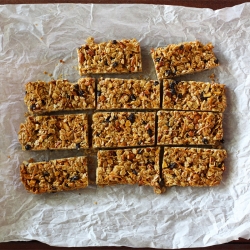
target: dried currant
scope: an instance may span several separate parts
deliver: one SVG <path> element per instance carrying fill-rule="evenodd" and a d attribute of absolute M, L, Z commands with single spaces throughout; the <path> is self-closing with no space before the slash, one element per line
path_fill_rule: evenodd
<path fill-rule="evenodd" d="M 157 86 L 159 83 L 159 81 L 154 81 L 154 86 Z"/>
<path fill-rule="evenodd" d="M 168 168 L 173 169 L 177 167 L 177 165 L 174 161 L 172 164 L 171 162 L 168 166 Z"/>
<path fill-rule="evenodd" d="M 133 94 L 131 94 L 129 99 L 131 100 L 129 101 L 135 101 L 136 100 L 136 96 Z"/>
<path fill-rule="evenodd" d="M 147 131 L 148 135 L 151 137 L 153 134 L 152 128 L 151 130 L 150 127 Z"/>
<path fill-rule="evenodd" d="M 208 139 L 204 137 L 202 140 L 202 142 L 206 145 L 207 145 L 209 141 L 208 140 Z"/>
<path fill-rule="evenodd" d="M 76 149 L 79 150 L 80 148 L 80 143 L 76 143 Z"/>
<path fill-rule="evenodd" d="M 76 175 L 72 177 L 71 176 L 70 181 L 75 181 L 80 179 L 79 176 L 80 175 Z"/>
<path fill-rule="evenodd" d="M 25 144 L 25 149 L 28 150 L 32 149 L 31 148 L 31 145 L 27 144 L 26 146 Z"/>
<path fill-rule="evenodd" d="M 112 64 L 112 68 L 113 66 L 114 68 L 118 66 L 118 64 L 119 63 L 115 62 Z"/>
<path fill-rule="evenodd" d="M 101 91 L 99 89 L 97 92 L 97 96 L 101 96 Z"/>
<path fill-rule="evenodd" d="M 136 122 L 135 121 L 135 115 L 136 114 L 132 113 L 128 116 L 128 120 L 132 123 Z"/>

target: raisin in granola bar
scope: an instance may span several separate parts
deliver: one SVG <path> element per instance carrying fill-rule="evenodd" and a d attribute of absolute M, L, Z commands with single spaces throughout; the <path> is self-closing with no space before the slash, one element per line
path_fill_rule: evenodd
<path fill-rule="evenodd" d="M 143 145 L 149 146 L 150 145 L 154 145 L 155 141 L 155 112 L 98 112 L 93 115 L 93 122 L 92 126 L 93 132 L 93 148 L 114 147 L 127 147 Z"/>
<path fill-rule="evenodd" d="M 18 138 L 23 150 L 35 150 L 58 149 L 73 149 L 88 148 L 88 125 L 87 114 L 80 114 L 76 115 L 70 115 L 48 116 L 31 116 L 27 117 L 25 123 L 20 124 L 20 129 Z"/>
<path fill-rule="evenodd" d="M 97 89 L 97 109 L 160 109 L 160 85 L 158 81 L 150 80 L 125 79 L 111 78 L 100 78 Z"/>
<path fill-rule="evenodd" d="M 153 148 L 152 146 L 147 148 L 134 148 L 130 149 L 108 150 L 102 150 L 98 151 L 98 166 L 96 172 L 96 181 L 97 185 L 102 186 L 120 184 L 129 184 L 148 185 L 154 187 L 156 193 L 161 193 L 161 189 L 159 184 L 160 178 L 159 159 L 160 147 Z"/>
<path fill-rule="evenodd" d="M 20 173 L 22 182 L 28 191 L 36 194 L 56 192 L 59 191 L 66 191 L 78 189 L 87 187 L 88 185 L 87 157 L 72 157 L 68 158 L 53 160 L 46 162 L 35 162 L 31 163 L 25 162 L 20 166 Z"/>
<path fill-rule="evenodd" d="M 222 117 L 222 113 L 207 112 L 187 111 L 160 111 L 157 113 L 158 117 L 158 145 L 218 145 L 223 138 Z"/>
<path fill-rule="evenodd" d="M 176 81 L 171 79 L 167 79 L 163 81 L 163 109 L 189 110 L 195 110 L 208 111 L 221 112 L 225 111 L 226 105 L 225 84 L 203 82 L 189 81 Z"/>
<path fill-rule="evenodd" d="M 211 42 L 205 45 L 198 41 L 193 41 L 191 42 L 186 42 L 178 44 L 171 44 L 165 47 L 161 47 L 157 48 L 151 50 L 151 54 L 155 67 L 156 72 L 158 79 L 170 78 L 187 74 L 198 72 L 216 67 L 219 65 L 218 59 L 216 57 L 213 51 L 213 46 Z"/>
<path fill-rule="evenodd" d="M 40 114 L 54 111 L 69 110 L 76 110 L 95 109 L 95 78 L 80 78 L 77 83 L 71 83 L 67 80 L 55 80 L 48 82 L 40 81 L 32 82 L 28 82 L 25 86 L 26 93 L 24 99 L 24 101 L 28 108 L 29 113 L 34 114 Z"/>
<path fill-rule="evenodd" d="M 91 37 L 87 39 L 87 44 L 83 45 L 77 49 L 79 73 L 82 75 L 93 73 L 93 74 L 106 73 L 128 73 L 141 72 L 142 70 L 141 50 L 139 42 L 135 39 L 127 39 L 108 41 L 109 42 L 95 43 L 93 38 Z"/>
<path fill-rule="evenodd" d="M 166 186 L 198 186 L 198 187 L 219 185 L 222 179 L 223 173 L 225 169 L 224 161 L 227 156 L 226 150 L 220 149 L 189 148 L 169 147 L 165 147 L 162 168 L 162 173 L 165 185 Z"/>

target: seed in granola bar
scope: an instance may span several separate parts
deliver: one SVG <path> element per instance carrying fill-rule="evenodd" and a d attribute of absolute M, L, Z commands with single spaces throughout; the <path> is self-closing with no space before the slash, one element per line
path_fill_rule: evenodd
<path fill-rule="evenodd" d="M 112 41 L 113 44 L 117 44 L 117 41 L 115 40 Z"/>
<path fill-rule="evenodd" d="M 76 143 L 76 149 L 79 150 L 80 148 L 80 143 Z"/>
<path fill-rule="evenodd" d="M 110 121 L 111 115 L 109 115 L 105 120 L 106 123 L 109 123 Z"/>
<path fill-rule="evenodd" d="M 138 150 L 138 154 L 142 154 L 143 153 L 143 149 L 142 148 Z"/>
<path fill-rule="evenodd" d="M 35 110 L 36 109 L 36 105 L 34 104 L 33 103 L 30 107 L 31 110 Z"/>
<path fill-rule="evenodd" d="M 171 70 L 166 70 L 165 73 L 166 77 L 167 76 L 171 75 Z"/>
<path fill-rule="evenodd" d="M 83 90 L 79 90 L 78 93 L 79 96 L 83 96 L 84 95 L 84 91 Z"/>
<path fill-rule="evenodd" d="M 202 140 L 203 143 L 207 145 L 208 143 L 208 139 L 204 137 Z"/>
<path fill-rule="evenodd" d="M 101 96 L 101 91 L 99 89 L 97 92 L 97 96 Z"/>
<path fill-rule="evenodd" d="M 151 137 L 153 134 L 152 128 L 151 130 L 150 127 L 147 131 L 148 135 Z"/>
<path fill-rule="evenodd" d="M 159 83 L 159 81 L 154 81 L 154 86 L 157 86 Z"/>
<path fill-rule="evenodd" d="M 137 175 L 138 174 L 136 170 L 134 169 L 132 170 L 133 174 Z"/>
<path fill-rule="evenodd" d="M 183 44 L 178 47 L 180 48 L 178 49 L 183 50 L 184 46 Z"/>
<path fill-rule="evenodd" d="M 43 174 L 44 177 L 50 176 L 50 174 L 46 171 L 44 171 Z"/>
<path fill-rule="evenodd" d="M 79 180 L 79 178 L 80 180 L 79 175 L 76 175 L 72 177 L 71 176 L 70 181 L 72 181 Z"/>
<path fill-rule="evenodd" d="M 173 169 L 178 166 L 177 165 L 175 162 L 173 162 L 169 164 L 168 167 L 168 168 Z"/>
<path fill-rule="evenodd" d="M 202 101 L 206 101 L 207 99 L 207 97 L 204 97 L 204 92 L 202 91 L 200 95 L 201 102 Z"/>
<path fill-rule="evenodd" d="M 161 57 L 157 58 L 156 57 L 155 62 L 160 62 L 161 58 L 159 58 Z"/>
<path fill-rule="evenodd" d="M 219 60 L 216 58 L 215 62 L 214 60 L 215 64 L 217 64 L 219 63 Z"/>
<path fill-rule="evenodd" d="M 136 100 L 136 96 L 133 94 L 131 95 L 130 96 L 130 101 L 135 101 Z"/>
<path fill-rule="evenodd" d="M 132 123 L 136 122 L 135 121 L 135 114 L 134 113 L 130 113 L 129 117 L 128 115 L 128 120 Z"/>
<path fill-rule="evenodd" d="M 220 168 L 221 168 L 224 163 L 225 162 L 220 162 L 217 167 Z"/>
<path fill-rule="evenodd" d="M 31 145 L 27 144 L 26 146 L 25 144 L 25 149 L 28 150 L 32 149 L 31 148 Z"/>
<path fill-rule="evenodd" d="M 118 64 L 119 63 L 115 62 L 112 64 L 112 68 L 113 66 L 114 68 L 118 66 Z"/>

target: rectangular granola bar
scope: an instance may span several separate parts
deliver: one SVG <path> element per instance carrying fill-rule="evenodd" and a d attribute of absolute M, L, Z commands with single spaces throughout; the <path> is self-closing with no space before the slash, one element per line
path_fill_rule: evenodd
<path fill-rule="evenodd" d="M 161 189 L 159 184 L 160 180 L 159 158 L 160 148 L 158 147 L 149 147 L 147 148 L 134 148 L 130 149 L 108 150 L 102 150 L 98 151 L 98 166 L 96 172 L 96 181 L 97 185 L 103 186 L 107 185 L 124 184 L 130 184 L 147 185 L 151 186 L 155 188 L 155 192 L 160 193 Z"/>
<path fill-rule="evenodd" d="M 93 115 L 93 122 L 92 126 L 93 132 L 93 148 L 114 147 L 131 147 L 141 145 L 148 145 L 146 146 L 154 145 L 155 141 L 155 112 L 98 112 Z"/>
<path fill-rule="evenodd" d="M 79 114 L 77 115 L 71 115 L 49 116 L 31 116 L 27 117 L 25 123 L 20 124 L 20 130 L 18 136 L 20 142 L 23 150 L 35 150 L 58 149 L 73 149 L 88 148 L 88 122 L 86 114 Z"/>
<path fill-rule="evenodd" d="M 127 39 L 108 41 L 109 42 L 95 43 L 94 38 L 90 37 L 87 40 L 87 44 L 83 45 L 77 49 L 78 59 L 78 64 L 80 76 L 91 73 L 95 74 L 104 73 L 128 73 L 141 72 L 142 70 L 141 50 L 139 42 L 135 39 Z"/>
<path fill-rule="evenodd" d="M 48 112 L 66 110 L 76 110 L 95 109 L 95 78 L 80 78 L 77 83 L 71 83 L 67 80 L 55 80 L 48 82 L 40 81 L 32 82 L 28 82 L 25 86 L 26 94 L 24 98 L 24 101 L 28 108 L 29 113 L 34 114 L 40 114 Z"/>
<path fill-rule="evenodd" d="M 70 157 L 72 158 L 59 159 L 46 162 L 35 162 L 31 163 L 25 162 L 20 166 L 20 170 L 21 180 L 25 187 L 28 191 L 36 194 L 56 192 L 59 191 L 66 191 L 78 189 L 87 187 L 88 185 L 87 157 Z"/>
<path fill-rule="evenodd" d="M 224 161 L 227 156 L 226 150 L 220 149 L 189 148 L 165 147 L 162 168 L 162 173 L 165 185 L 166 186 L 197 186 L 201 187 L 206 186 L 214 186 L 220 184 L 223 174 L 225 167 Z"/>
<path fill-rule="evenodd" d="M 145 80 L 129 79 L 107 78 L 100 78 L 97 89 L 97 109 L 156 109 L 160 109 L 160 85 L 158 81 L 151 80 L 147 81 Z"/>
<path fill-rule="evenodd" d="M 156 72 L 158 79 L 170 78 L 187 74 L 198 72 L 216 67 L 219 65 L 218 59 L 216 57 L 213 51 L 213 46 L 211 42 L 205 45 L 198 41 L 193 41 L 191 42 L 186 42 L 178 44 L 171 44 L 165 47 L 161 47 L 157 48 L 151 50 L 151 55 L 155 66 Z"/>
<path fill-rule="evenodd" d="M 223 138 L 222 117 L 222 113 L 207 112 L 187 111 L 160 111 L 157 113 L 158 117 L 158 145 L 216 145 L 220 143 Z"/>
<path fill-rule="evenodd" d="M 163 109 L 189 110 L 197 110 L 208 111 L 223 112 L 226 107 L 226 103 L 225 86 L 224 84 L 203 82 L 189 81 L 176 81 L 171 79 L 167 79 L 163 81 Z"/>

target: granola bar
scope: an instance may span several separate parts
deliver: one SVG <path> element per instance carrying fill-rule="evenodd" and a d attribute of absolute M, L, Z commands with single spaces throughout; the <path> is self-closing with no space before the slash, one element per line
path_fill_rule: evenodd
<path fill-rule="evenodd" d="M 223 112 L 226 107 L 226 103 L 225 86 L 224 84 L 203 82 L 189 81 L 177 81 L 169 79 L 163 80 L 163 109 L 189 110 L 199 110 L 206 111 Z"/>
<path fill-rule="evenodd" d="M 195 145 L 218 145 L 223 138 L 222 119 L 222 113 L 207 112 L 187 111 L 160 111 L 157 113 L 158 117 L 158 145 L 188 145 L 186 144 Z"/>
<path fill-rule="evenodd" d="M 27 117 L 25 123 L 20 124 L 19 139 L 23 150 L 35 150 L 58 149 L 73 149 L 88 148 L 88 122 L 86 114 L 79 114 L 77 115 L 71 115 L 49 116 L 31 116 Z"/>
<path fill-rule="evenodd" d="M 65 110 L 74 110 L 95 109 L 95 78 L 80 78 L 77 83 L 71 83 L 67 80 L 55 80 L 48 82 L 40 81 L 32 82 L 28 82 L 25 86 L 26 94 L 24 98 L 24 101 L 28 108 L 29 113 L 34 114 L 41 114 L 47 112 Z"/>
<path fill-rule="evenodd" d="M 25 162 L 20 166 L 20 173 L 22 182 L 28 191 L 36 194 L 56 192 L 59 191 L 66 191 L 78 189 L 87 187 L 88 185 L 87 157 L 73 157 L 69 158 L 52 160 L 48 162 L 35 162 L 31 163 Z"/>
<path fill-rule="evenodd" d="M 211 69 L 219 65 L 218 59 L 216 57 L 213 51 L 213 46 L 211 42 L 205 45 L 198 41 L 193 41 L 191 42 L 186 42 L 178 44 L 171 44 L 165 47 L 161 47 L 157 48 L 151 50 L 151 55 L 155 66 L 156 72 L 158 79 L 170 78 L 182 75 L 198 72 L 209 69 Z"/>
<path fill-rule="evenodd" d="M 100 78 L 97 89 L 97 109 L 147 109 L 155 109 L 160 108 L 160 85 L 158 81 L 149 80 L 149 81 L 144 80 L 130 79 L 106 78 L 107 79 Z"/>
<path fill-rule="evenodd" d="M 92 126 L 93 132 L 93 148 L 114 147 L 122 147 L 144 145 L 154 145 L 155 141 L 155 112 L 98 112 L 93 115 L 93 122 Z"/>
<path fill-rule="evenodd" d="M 108 150 L 102 150 L 98 151 L 98 166 L 96 172 L 96 181 L 97 185 L 103 186 L 107 185 L 124 184 L 129 184 L 148 185 L 154 187 L 156 193 L 161 193 L 161 189 L 159 184 L 160 178 L 159 159 L 160 147 L 149 147 L 147 148 L 134 148 L 130 149 Z"/>
<path fill-rule="evenodd" d="M 139 42 L 135 39 L 127 39 L 108 41 L 109 42 L 95 43 L 94 38 L 90 37 L 87 40 L 87 44 L 83 45 L 77 49 L 79 71 L 80 75 L 83 75 L 91 73 L 95 74 L 104 73 L 128 73 L 141 72 L 142 70 L 141 50 Z"/>
<path fill-rule="evenodd" d="M 223 174 L 225 167 L 224 161 L 227 156 L 226 150 L 220 149 L 189 148 L 165 147 L 162 168 L 162 172 L 164 180 L 165 186 L 196 186 L 200 187 L 207 186 L 214 186 L 220 184 Z"/>

